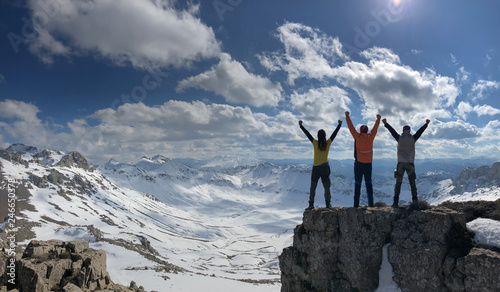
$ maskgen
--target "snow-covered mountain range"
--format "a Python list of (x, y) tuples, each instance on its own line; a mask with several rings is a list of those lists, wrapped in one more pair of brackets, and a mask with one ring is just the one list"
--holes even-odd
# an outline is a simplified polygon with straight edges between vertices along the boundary
[[(159, 155), (150, 158), (144, 157), (132, 165), (112, 160), (103, 165), (93, 166), (78, 152), (67, 153), (16, 144), (6, 149), (0, 149), (0, 163), (3, 185), (9, 178), (16, 180), (18, 194), (17, 225), (19, 244), (27, 244), (30, 238), (74, 240), (81, 239), (90, 241), (93, 248), (104, 249), (108, 256), (108, 269), (114, 281), (126, 285), (133, 280), (150, 290), (164, 291), (180, 289), (206, 291), (208, 286), (226, 287), (241, 291), (258, 291), (279, 291), (280, 274), (277, 257), (284, 247), (291, 245), (294, 227), (302, 221), (303, 210), (307, 206), (311, 168), (309, 164), (289, 162), (268, 162), (238, 157), (216, 157), (203, 161), (172, 159)], [(464, 169), (467, 165), (477, 167), (479, 162), (423, 161), (417, 164), (419, 197), (434, 205), (447, 200), (496, 200), (500, 198), (500, 163), (475, 169), (469, 168)], [(332, 160), (332, 206), (351, 206), (353, 199), (352, 161)], [(395, 161), (379, 161), (374, 164), (374, 200), (391, 204), (394, 185), (393, 172)], [(411, 199), (409, 187), (405, 182), (399, 203), (403, 204)], [(324, 206), (322, 185), (318, 185), (316, 206)], [(4, 206), (7, 194), (2, 190), (0, 206)], [(7, 216), (7, 210), (0, 208), (0, 218)], [(362, 196), (362, 204), (366, 204), (366, 197)]]

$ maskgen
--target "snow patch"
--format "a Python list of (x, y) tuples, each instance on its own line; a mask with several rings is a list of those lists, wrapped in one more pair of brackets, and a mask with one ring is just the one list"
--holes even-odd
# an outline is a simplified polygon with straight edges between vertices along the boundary
[(401, 292), (401, 290), (394, 281), (393, 278), (394, 274), (392, 266), (388, 259), (388, 249), (391, 244), (387, 244), (383, 246), (383, 251), (381, 267), (379, 273), (379, 286), (375, 292)]
[(483, 218), (479, 218), (467, 223), (467, 228), (475, 233), (474, 239), (477, 243), (488, 246), (500, 248), (500, 221), (489, 219)]

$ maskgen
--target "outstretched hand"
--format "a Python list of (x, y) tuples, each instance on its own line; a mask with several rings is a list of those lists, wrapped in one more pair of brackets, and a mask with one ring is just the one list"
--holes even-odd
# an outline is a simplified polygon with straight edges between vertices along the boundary
[(303, 122), (302, 120), (299, 120), (298, 124), (299, 122), (299, 126), (302, 126)]
[(350, 114), (350, 112), (348, 111), (345, 112), (346, 117), (348, 117)]
[(427, 126), (430, 122), (430, 120), (428, 118), (426, 121)]
[(342, 125), (342, 120), (339, 119), (338, 122), (339, 125)]
[(377, 114), (376, 118), (377, 116), (377, 120), (380, 120), (381, 119), (381, 115), (379, 114)]
[(382, 119), (383, 124), (385, 125), (387, 122), (386, 118)]

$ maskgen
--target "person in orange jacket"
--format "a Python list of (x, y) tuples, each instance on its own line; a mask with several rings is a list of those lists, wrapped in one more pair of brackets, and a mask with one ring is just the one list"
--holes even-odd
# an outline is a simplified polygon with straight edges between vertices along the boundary
[(355, 185), (354, 206), (355, 208), (359, 207), (359, 203), (362, 180), (364, 176), (368, 199), (368, 206), (373, 208), (373, 196), (372, 173), (373, 149), (373, 144), (380, 122), (381, 116), (377, 113), (377, 119), (373, 127), (371, 132), (368, 132), (368, 126), (363, 124), (360, 128), (360, 132), (357, 132), (350, 118), (350, 114), (347, 110), (345, 113), (346, 117), (346, 121), (350, 132), (355, 140), (354, 151), (355, 165), (354, 163)]
[(330, 190), (331, 182), (329, 177), (331, 172), (328, 161), (328, 156), (330, 147), (338, 132), (342, 124), (342, 120), (338, 120), (338, 125), (327, 141), (326, 137), (326, 133), (322, 128), (318, 132), (318, 140), (314, 139), (313, 137), (303, 125), (302, 119), (299, 122), (299, 127), (304, 133), (313, 145), (314, 149), (314, 156), (313, 167), (311, 177), (310, 195), (309, 202), (309, 207), (305, 210), (310, 210), (314, 208), (315, 191), (320, 177), (321, 178), (325, 191), (324, 195), (325, 197), (325, 203), (327, 208), (331, 208), (331, 195)]

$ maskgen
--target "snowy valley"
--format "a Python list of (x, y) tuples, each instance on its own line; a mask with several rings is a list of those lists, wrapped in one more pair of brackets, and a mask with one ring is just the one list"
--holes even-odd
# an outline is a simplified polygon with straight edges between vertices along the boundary
[[(277, 258), (283, 249), (292, 244), (293, 228), (301, 223), (304, 209), (307, 205), (311, 166), (294, 162), (273, 163), (238, 157), (217, 157), (204, 161), (170, 159), (163, 156), (144, 157), (132, 165), (112, 160), (100, 166), (93, 166), (78, 152), (65, 153), (17, 144), (0, 151), (1, 180), (3, 184), (9, 179), (14, 179), (18, 185), (18, 203), (16, 227), (19, 245), (25, 245), (32, 239), (88, 240), (93, 248), (106, 250), (109, 273), (114, 282), (127, 285), (132, 279), (149, 291), (211, 291), (225, 288), (241, 291), (280, 291), (280, 272)], [(438, 204), (448, 200), (460, 201), (475, 200), (500, 200), (500, 163), (481, 167), (483, 161), (437, 162), (424, 161), (417, 165), (419, 198), (431, 204)], [(354, 184), (352, 177), (352, 162), (332, 160), (332, 206), (351, 207)], [(382, 161), (374, 163), (374, 200), (390, 204), (394, 187), (393, 170), (395, 161)], [(402, 190), (400, 204), (406, 204), (411, 198), (406, 179)], [(324, 207), (322, 185), (318, 184), (316, 206)], [(7, 196), (3, 187), (0, 200), (2, 207)], [(5, 218), (8, 212), (1, 208), (0, 217)], [(361, 205), (366, 204), (366, 196), (362, 195)]]

